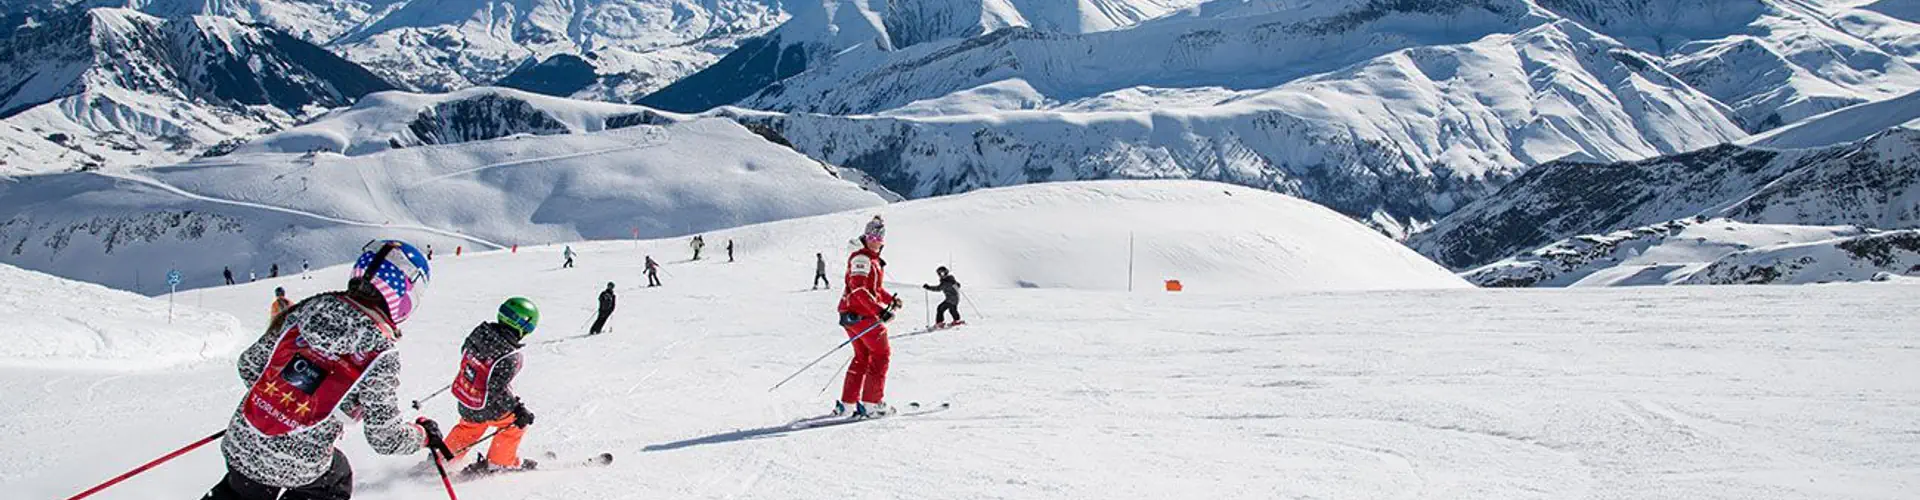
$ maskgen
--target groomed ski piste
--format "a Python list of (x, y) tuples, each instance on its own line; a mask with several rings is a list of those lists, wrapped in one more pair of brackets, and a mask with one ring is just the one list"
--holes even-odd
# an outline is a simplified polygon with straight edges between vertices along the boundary
[[(1322, 207), (1281, 195), (1198, 181), (1045, 183), (707, 232), (703, 259), (692, 262), (685, 238), (574, 243), (578, 268), (560, 269), (562, 245), (438, 257), (426, 302), (404, 329), (402, 406), (452, 380), (461, 338), (509, 295), (532, 297), (545, 313), (515, 388), (539, 417), (521, 447), (529, 457), (550, 451), (565, 460), (611, 451), (612, 465), (492, 477), (456, 484), (461, 499), (775, 498), (779, 499), (930, 498), (1908, 499), (1920, 479), (1920, 350), (1912, 280), (1823, 286), (1699, 286), (1629, 289), (1480, 290), (1361, 225)], [(64, 498), (224, 427), (242, 392), (231, 353), (157, 367), (105, 367), (42, 354), (34, 367), (0, 365), (1, 482), (8, 498)], [(947, 410), (845, 425), (799, 428), (790, 424), (828, 411), (847, 352), (837, 353), (775, 392), (767, 388), (847, 337), (833, 322), (839, 291), (809, 291), (815, 252), (825, 254), (837, 290), (849, 240), (874, 213), (887, 217), (890, 287), (910, 302), (894, 325), (889, 401), (952, 404)], [(263, 327), (273, 286), (300, 297), (341, 287), (346, 269), (333, 267), (298, 276), (184, 292), (174, 299), (199, 314), (232, 315), (237, 326), (214, 320), (203, 336), (250, 342)], [(378, 457), (355, 429), (340, 443), (355, 469), (355, 499), (446, 499), (438, 479), (407, 476), (426, 456)], [(224, 474), (219, 451), (209, 446), (142, 474), (93, 498), (196, 498)], [(918, 289), (944, 264), (964, 283), (966, 327), (917, 335), (929, 300)], [(111, 314), (159, 323), (152, 309), (106, 309), (51, 295), (45, 304), (5, 302), (7, 316)], [(597, 292), (615, 281), (620, 299), (607, 334), (581, 338)], [(644, 254), (663, 263), (663, 288), (639, 287)], [(443, 395), (419, 413), (450, 425), (455, 405)], [(34, 345), (8, 340), (0, 348), (8, 359), (33, 356)], [(1185, 292), (1164, 292), (1166, 279), (1181, 279)]]

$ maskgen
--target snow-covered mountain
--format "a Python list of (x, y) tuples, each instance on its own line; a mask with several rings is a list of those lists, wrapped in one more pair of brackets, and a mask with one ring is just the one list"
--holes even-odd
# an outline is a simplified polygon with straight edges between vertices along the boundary
[(1906, 229), (1920, 226), (1920, 130), (1897, 126), (1862, 141), (1815, 149), (1775, 150), (1729, 145), (1635, 162), (1603, 163), (1555, 162), (1535, 167), (1493, 195), (1463, 209), (1407, 241), (1412, 247), (1446, 265), (1456, 268), (1473, 267), (1575, 235), (1604, 233), (1694, 216), (1721, 217), (1748, 223), (1802, 225), (1849, 225), (1879, 229)]
[(454, 144), (523, 135), (550, 135), (586, 133), (644, 125), (662, 125), (690, 119), (686, 116), (660, 113), (644, 107), (559, 98), (503, 88), (480, 87), (439, 94), (420, 94), (394, 91), (372, 94), (348, 108), (339, 109), (305, 124), (236, 146), (235, 154), (328, 152), (356, 156), (415, 146)]
[(1893, 277), (1920, 276), (1920, 230), (1897, 230), (1744, 251), (1725, 256), (1687, 278), (1684, 284), (1798, 284), (1852, 281), (1886, 281)]
[(835, 176), (834, 169), (767, 141), (729, 120), (708, 119), (664, 126), (641, 125), (590, 133), (543, 136), (523, 135), (456, 144), (413, 147), (365, 154), (244, 152), (170, 167), (27, 176), (0, 187), (0, 261), (73, 279), (155, 294), (168, 267), (186, 273), (184, 289), (218, 285), (223, 266), (244, 280), (251, 272), (265, 278), (276, 263), (283, 275), (295, 273), (304, 259), (319, 267), (337, 264), (354, 256), (347, 251), (379, 236), (401, 237), (436, 246), (440, 254), (561, 241), (674, 236), (748, 224), (881, 205), (883, 199)]
[(369, 72), (318, 47), (269, 28), (241, 24), (229, 18), (201, 16), (167, 20), (125, 9), (75, 9), (24, 17), (0, 39), (0, 175), (103, 167), (174, 163), (232, 137), (284, 126), (329, 107), (346, 105), (363, 94), (393, 88)]
[(1068, 35), (1120, 29), (1197, 3), (1201, 0), (804, 0), (786, 5), (793, 17), (765, 35), (747, 41), (711, 66), (644, 97), (639, 103), (666, 110), (695, 112), (735, 103), (780, 81), (825, 64), (842, 64), (843, 59), (868, 63), (925, 52), (931, 46), (943, 46), (1009, 28)]
[(1694, 217), (1599, 234), (1574, 236), (1460, 274), (1469, 281), (1483, 287), (1557, 287), (1663, 285), (1685, 282), (1694, 274), (1735, 253), (1868, 234), (1866, 229), (1855, 226), (1809, 226), (1743, 223), (1731, 220)]

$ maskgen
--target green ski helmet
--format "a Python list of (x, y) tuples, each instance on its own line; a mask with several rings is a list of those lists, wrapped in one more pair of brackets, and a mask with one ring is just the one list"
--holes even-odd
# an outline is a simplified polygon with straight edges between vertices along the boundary
[(499, 322), (519, 332), (522, 337), (529, 335), (536, 329), (540, 314), (536, 305), (529, 299), (522, 297), (514, 297), (503, 302), (499, 308), (497, 317)]

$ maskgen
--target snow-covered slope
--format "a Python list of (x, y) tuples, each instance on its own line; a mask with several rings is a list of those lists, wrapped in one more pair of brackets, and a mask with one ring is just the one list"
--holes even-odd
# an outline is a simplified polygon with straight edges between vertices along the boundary
[(364, 94), (392, 88), (374, 75), (317, 47), (271, 29), (244, 25), (227, 18), (199, 17), (165, 20), (125, 9), (77, 9), (39, 17), (0, 40), (0, 174), (59, 171), (93, 167), (165, 164), (185, 159), (222, 140), (285, 125), (325, 107), (345, 105)]
[(1920, 126), (1914, 122), (1920, 119), (1920, 90), (1896, 98), (1862, 103), (1826, 113), (1738, 141), (1742, 145), (1761, 148), (1784, 149), (1812, 148), (1829, 146), (1861, 140), (1895, 127), (1905, 126), (1909, 128)]
[[(798, 244), (716, 232), (708, 239), (736, 238), (739, 262), (685, 262), (685, 240), (577, 243), (579, 268), (559, 270), (558, 246), (439, 258), (429, 300), (403, 329), (401, 403), (431, 394), (455, 376), (461, 338), (509, 296), (531, 296), (544, 312), (514, 387), (537, 417), (521, 449), (569, 458), (610, 451), (617, 458), (604, 470), (558, 470), (456, 483), (462, 500), (692, 498), (813, 499), (878, 498), (1294, 498), (1472, 500), (1665, 497), (1710, 500), (1906, 500), (1920, 452), (1910, 426), (1920, 419), (1920, 364), (1913, 361), (1914, 285), (1862, 284), (1810, 287), (1688, 287), (1588, 290), (1181, 293), (1002, 288), (974, 279), (974, 266), (956, 262), (970, 326), (913, 336), (927, 304), (911, 287), (931, 277), (931, 228), (913, 228), (904, 205), (888, 206), (892, 286), (911, 301), (893, 327), (888, 400), (953, 404), (937, 414), (799, 430), (789, 423), (826, 413), (846, 352), (836, 353), (776, 392), (767, 388), (847, 337), (833, 323), (838, 291), (806, 292), (813, 252), (829, 252), (830, 273), (839, 274), (845, 243), (805, 234)], [(130, 376), (0, 368), (8, 400), (0, 409), (0, 435), (21, 452), (0, 454), (0, 482), (20, 498), (62, 498), (224, 427), (244, 390), (228, 359), (198, 367)], [(408, 476), (426, 457), (374, 455), (356, 431), (339, 443), (355, 469), (355, 500), (426, 500), (447, 497), (437, 477)], [(101, 500), (195, 497), (225, 473), (219, 452), (211, 446), (182, 456), (94, 497)], [(271, 286), (286, 286), (298, 297), (338, 288), (344, 269), (329, 268), (316, 280), (288, 279), (181, 294), (230, 313), (257, 332)], [(610, 334), (578, 339), (598, 293), (611, 278), (620, 294)], [(637, 287), (642, 253), (664, 262), (664, 288)], [(443, 394), (415, 414), (451, 422), (456, 405)], [(1067, 257), (1088, 244), (1064, 240), (1025, 243)], [(860, 230), (857, 218), (825, 230), (842, 239)], [(890, 459), (849, 459), (855, 449)]]
[(237, 154), (330, 152), (353, 156), (422, 145), (452, 144), (524, 135), (577, 134), (642, 125), (660, 125), (687, 119), (681, 116), (661, 114), (644, 107), (566, 99), (501, 88), (481, 87), (441, 94), (419, 94), (393, 91), (369, 95), (350, 108), (341, 109), (305, 124), (251, 141), (234, 149)]
[(1867, 234), (1867, 230), (1853, 226), (1804, 226), (1769, 224), (1749, 224), (1723, 219), (1688, 218), (1602, 234), (1575, 236), (1463, 273), (1464, 278), (1480, 286), (1492, 287), (1565, 286), (1623, 286), (1675, 284), (1735, 253)]
[(1784, 151), (1729, 145), (1648, 160), (1607, 164), (1559, 161), (1533, 168), (1497, 193), (1454, 214), (1409, 240), (1409, 245), (1455, 269), (1476, 266), (1574, 235), (1602, 233), (1700, 215), (1753, 223), (1803, 225), (1852, 225), (1881, 229), (1906, 229), (1920, 225), (1920, 130), (1897, 127), (1858, 142), (1822, 148)]
[(644, 97), (640, 104), (667, 110), (697, 112), (737, 102), (783, 80), (823, 64), (851, 64), (862, 67), (897, 57), (911, 57), (973, 37), (992, 35), (1007, 28), (1070, 35), (1123, 28), (1181, 7), (1196, 4), (1198, 0), (908, 0), (891, 2), (878, 0), (803, 0), (786, 5), (793, 17), (762, 37), (749, 40), (711, 66)]
[(239, 343), (250, 340), (232, 315), (201, 308), (189, 301), (170, 306), (166, 299), (154, 299), (93, 284), (72, 281), (0, 263), (0, 314), (7, 318), (5, 342), (0, 342), (0, 368), (92, 369), (114, 371), (148, 369), (229, 356)]
[(1685, 284), (1798, 284), (1846, 281), (1886, 281), (1889, 276), (1920, 277), (1920, 230), (1900, 230), (1744, 251), (1725, 256), (1687, 278)]
[[(715, 112), (772, 128), (806, 154), (868, 173), (896, 192), (916, 198), (1029, 182), (1110, 178), (1194, 178), (1223, 181), (1300, 196), (1369, 222), (1393, 235), (1404, 235), (1488, 193), (1528, 165), (1565, 156), (1621, 160), (1688, 151), (1742, 136), (1715, 103), (1623, 48), (1572, 23), (1557, 22), (1510, 35), (1492, 35), (1469, 43), (1395, 51), (1347, 68), (1290, 81), (1274, 88), (1238, 91), (1214, 87), (1190, 90), (1128, 88), (1045, 109), (936, 116), (839, 116), (804, 113), (775, 114), (729, 109)], [(977, 110), (1001, 102), (1053, 103), (1054, 97), (1036, 91), (1036, 83), (1015, 80), (990, 92), (962, 93), (980, 100), (915, 104), (947, 110)], [(1231, 61), (1271, 59), (1283, 67), (1290, 59), (1242, 49), (1222, 49), (1219, 59), (1191, 53), (1192, 61), (1216, 61), (1215, 76), (1226, 76)], [(1042, 47), (1061, 42), (1046, 34), (1000, 31), (1009, 44)], [(1384, 17), (1407, 22), (1435, 22), (1421, 12)], [(887, 94), (851, 91), (821, 98), (861, 99)], [(1305, 58), (1313, 49), (1299, 48), (1282, 53)], [(1098, 35), (1119, 38), (1129, 31)]]
[(303, 259), (327, 266), (351, 257), (338, 252), (384, 234), (435, 244), (439, 253), (559, 241), (667, 236), (883, 204), (882, 199), (834, 176), (833, 169), (763, 139), (727, 120), (701, 120), (669, 126), (637, 126), (595, 133), (515, 137), (453, 145), (409, 148), (349, 157), (333, 154), (250, 153), (210, 159), (173, 167), (37, 176), (0, 185), (0, 261), (71, 278), (153, 293), (168, 267), (182, 269), (188, 289), (218, 284), (220, 270), (229, 265), (242, 280), (252, 271), (264, 277), (275, 263), (284, 274), (295, 272)]

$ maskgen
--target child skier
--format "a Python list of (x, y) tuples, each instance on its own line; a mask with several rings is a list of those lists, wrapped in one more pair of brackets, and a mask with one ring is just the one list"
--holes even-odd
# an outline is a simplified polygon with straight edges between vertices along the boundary
[(294, 305), (286, 296), (286, 292), (284, 287), (276, 287), (275, 292), (275, 298), (271, 304), (269, 317), (270, 323), (276, 320), (289, 308)]
[(890, 360), (890, 349), (885, 324), (902, 305), (902, 301), (883, 288), (885, 263), (879, 255), (884, 245), (884, 226), (869, 225), (868, 230), (860, 239), (862, 247), (849, 256), (843, 294), (838, 310), (847, 335), (853, 339), (854, 355), (845, 376), (842, 395), (835, 405), (833, 415), (846, 415), (850, 410), (855, 417), (872, 418), (889, 415), (894, 411), (884, 403), (884, 388)]
[(504, 301), (497, 311), (496, 321), (479, 324), (467, 337), (462, 347), (463, 359), (450, 391), (459, 402), (460, 420), (446, 436), (446, 444), (454, 453), (456, 462), (491, 429), (496, 431), (486, 454), (463, 471), (468, 475), (534, 469), (538, 463), (518, 457), (518, 448), (527, 427), (533, 424), (534, 416), (511, 389), (511, 384), (524, 364), (519, 351), (524, 347), (522, 341), (536, 329), (540, 312), (531, 300), (519, 296)]
[(819, 289), (823, 287), (829, 289), (831, 288), (831, 283), (827, 276), (826, 269), (826, 264), (822, 253), (816, 253), (816, 270), (811, 289)]
[[(961, 319), (958, 307), (960, 300), (959, 283), (949, 272), (948, 268), (942, 266), (935, 269), (940, 281), (937, 285), (923, 285), (924, 289), (931, 291), (938, 291), (943, 293), (943, 300), (936, 308), (936, 324), (932, 327), (936, 329), (962, 325), (966, 323)], [(953, 316), (953, 321), (950, 325), (945, 318), (949, 312)]]
[(657, 287), (662, 285), (658, 278), (659, 265), (649, 255), (645, 257), (644, 267), (648, 282), (648, 287)]
[(607, 321), (614, 310), (616, 298), (615, 293), (615, 283), (609, 282), (606, 288), (598, 297), (598, 305), (597, 316), (590, 328), (589, 335), (596, 335), (601, 333)]
[(394, 344), (401, 335), (397, 325), (410, 318), (431, 275), (425, 257), (409, 244), (395, 240), (376, 240), (364, 247), (346, 291), (317, 294), (291, 307), (273, 321), (265, 334), (238, 358), (239, 376), (250, 387), (231, 420), (221, 446), (228, 473), (203, 499), (212, 500), (348, 499), (352, 491), (352, 472), (346, 456), (335, 447), (350, 420), (362, 422), (364, 435), (376, 453), (395, 455), (412, 454), (424, 448), (451, 458), (433, 420), (405, 421), (396, 397), (401, 364)]
[(574, 258), (575, 254), (569, 245), (564, 247), (563, 253), (564, 261), (562, 268), (570, 268), (574, 267)]

